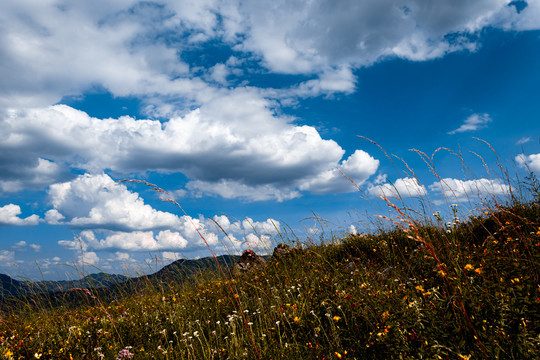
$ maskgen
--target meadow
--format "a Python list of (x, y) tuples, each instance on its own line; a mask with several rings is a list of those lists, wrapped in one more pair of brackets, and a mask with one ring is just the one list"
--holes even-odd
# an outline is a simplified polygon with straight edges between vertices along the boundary
[(540, 359), (540, 186), (533, 174), (513, 186), (520, 194), (513, 193), (504, 204), (488, 198), (477, 205), (477, 211), (462, 219), (457, 205), (450, 203), (447, 218), (439, 213), (419, 215), (401, 202), (386, 201), (395, 216), (385, 218), (390, 221), (372, 233), (335, 235), (331, 232), (317, 241), (301, 242), (290, 232), (275, 241), (284, 241), (298, 250), (286, 256), (268, 262), (241, 276), (233, 276), (226, 266), (198, 274), (193, 281), (181, 282), (171, 277), (166, 284), (151, 282), (135, 291), (126, 291), (111, 299), (89, 290), (81, 291), (82, 302), (77, 306), (39, 301), (37, 297), (24, 297), (13, 300), (12, 307), (3, 312), (0, 319), (0, 358), (7, 359), (471, 359)]

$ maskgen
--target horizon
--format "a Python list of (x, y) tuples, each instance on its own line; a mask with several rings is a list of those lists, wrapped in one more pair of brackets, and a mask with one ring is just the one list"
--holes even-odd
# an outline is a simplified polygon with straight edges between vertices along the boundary
[[(427, 217), (438, 211), (447, 219), (455, 203), (462, 219), (480, 210), (475, 205), (506, 198), (516, 178), (540, 174), (540, 1), (513, 1), (443, 2), (380, 0), (351, 1), (332, 6), (323, 1), (304, 2), (138, 1), (71, 3), (58, 0), (40, 2), (7, 0), (0, 5), (0, 78), (0, 273), (37, 280), (65, 280), (72, 268), (83, 267), (116, 274), (162, 267), (178, 259), (210, 256), (205, 240), (218, 256), (251, 248), (259, 254), (271, 251), (282, 235), (314, 242), (352, 232), (367, 233), (377, 229), (375, 215), (394, 216), (380, 194)], [(143, 180), (165, 190), (167, 195), (141, 184), (120, 181), (127, 179)], [(181, 208), (162, 198), (176, 200)], [(204, 242), (193, 225), (204, 234)]]

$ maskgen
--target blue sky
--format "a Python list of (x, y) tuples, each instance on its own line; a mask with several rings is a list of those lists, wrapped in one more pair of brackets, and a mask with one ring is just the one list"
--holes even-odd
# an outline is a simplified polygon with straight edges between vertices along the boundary
[[(263, 253), (289, 228), (302, 239), (318, 239), (322, 231), (312, 215), (321, 216), (337, 234), (369, 231), (377, 214), (392, 216), (380, 195), (399, 205), (422, 211), (448, 213), (450, 204), (457, 204), (463, 218), (484, 203), (507, 195), (516, 177), (527, 177), (527, 169), (540, 175), (540, 1), (479, 0), (474, 2), (450, 0), (274, 1), (110, 1), (8, 0), (0, 4), (0, 223), (0, 273), (32, 278), (65, 279), (77, 268), (94, 273), (98, 269), (112, 273), (146, 272), (177, 259), (208, 256), (210, 252), (194, 228), (198, 227), (215, 253), (238, 253), (249, 247)], [(159, 199), (160, 194), (145, 185), (117, 182), (123, 179), (139, 179), (159, 185), (186, 211)], [(360, 192), (343, 174), (356, 182)], [(499, 166), (508, 172), (510, 183)], [(434, 165), (435, 176), (426, 162)]]

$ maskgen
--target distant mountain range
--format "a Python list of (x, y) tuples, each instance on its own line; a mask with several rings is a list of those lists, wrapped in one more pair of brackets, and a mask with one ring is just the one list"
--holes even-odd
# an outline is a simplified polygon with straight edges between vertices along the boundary
[(164, 267), (155, 273), (138, 277), (129, 277), (122, 275), (107, 274), (103, 272), (89, 275), (79, 280), (51, 281), (43, 281), (33, 282), (16, 280), (7, 275), (0, 274), (0, 300), (12, 299), (23, 297), (46, 297), (51, 301), (58, 299), (73, 298), (75, 293), (85, 293), (84, 289), (93, 290), (94, 293), (98, 293), (100, 297), (113, 298), (136, 291), (143, 288), (150, 283), (155, 286), (166, 287), (175, 282), (190, 281), (194, 276), (211, 271), (219, 271), (218, 263), (227, 275), (231, 266), (238, 260), (240, 256), (230, 255), (223, 255), (216, 258), (209, 257), (193, 260), (184, 259), (178, 260)]
[(37, 282), (25, 281), (18, 281), (5, 274), (0, 274), (0, 297), (30, 295), (44, 293), (64, 292), (74, 289), (82, 289), (103, 288), (123, 283), (131, 278), (123, 275), (107, 274), (102, 272), (88, 275), (81, 279), (77, 280), (49, 281), (41, 281)]

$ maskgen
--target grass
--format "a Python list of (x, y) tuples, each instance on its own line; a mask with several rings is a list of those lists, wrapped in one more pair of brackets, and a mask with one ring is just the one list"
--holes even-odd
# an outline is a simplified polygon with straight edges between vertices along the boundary
[(507, 205), (494, 204), (473, 216), (459, 222), (456, 207), (452, 207), (454, 216), (449, 223), (438, 214), (428, 217), (409, 216), (407, 208), (387, 202), (401, 220), (396, 226), (369, 234), (352, 234), (339, 239), (330, 238), (321, 244), (308, 244), (285, 258), (270, 260), (267, 264), (243, 276), (231, 277), (226, 269), (200, 274), (191, 282), (176, 282), (172, 277), (166, 286), (150, 283), (113, 300), (101, 299), (88, 291), (81, 294), (94, 300), (76, 307), (52, 305), (48, 302), (27, 304), (3, 313), (0, 319), (0, 357), (7, 359), (384, 359), (540, 359), (540, 272), (540, 198), (537, 187), (529, 186), (532, 196), (526, 201), (513, 198)]

